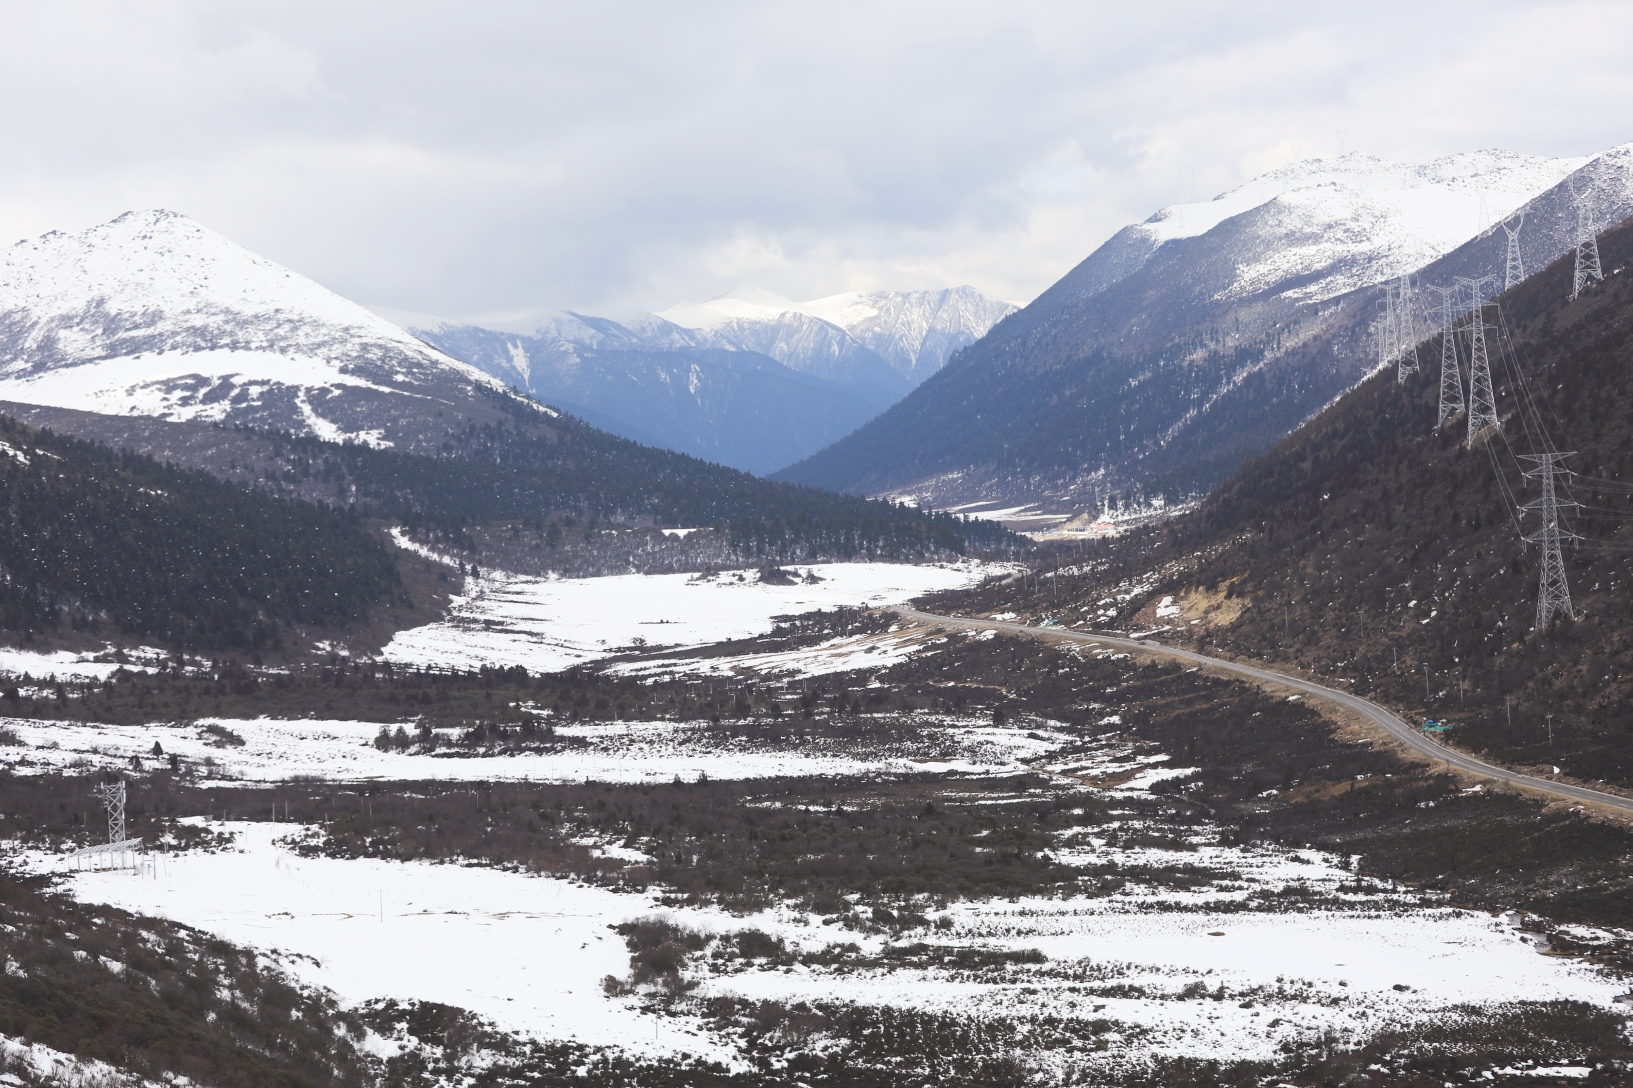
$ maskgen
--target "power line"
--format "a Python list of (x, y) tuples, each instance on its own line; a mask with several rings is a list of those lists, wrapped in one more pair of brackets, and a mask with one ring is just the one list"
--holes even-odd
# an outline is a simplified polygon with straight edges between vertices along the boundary
[(1588, 198), (1577, 192), (1573, 179), (1570, 188), (1577, 215), (1577, 223), (1573, 285), (1570, 297), (1574, 301), (1590, 281), (1603, 282), (1603, 276), (1597, 239)]
[(1459, 287), (1445, 288), (1431, 285), (1430, 290), (1436, 291), (1440, 295), (1442, 303), (1441, 348), (1441, 371), (1437, 428), (1442, 427), (1457, 414), (1465, 410), (1465, 404), (1460, 365), (1456, 344), (1456, 334), (1454, 330), (1453, 299), (1461, 291)]
[(1519, 235), (1525, 219), (1526, 210), (1523, 206), (1518, 212), (1518, 220), (1511, 229), (1506, 218), (1501, 222), (1507, 238), (1507, 247), (1505, 267), (1505, 291), (1510, 289), (1525, 278), (1519, 242)]
[(1476, 279), (1457, 277), (1456, 284), (1470, 288), (1473, 302), (1470, 325), (1470, 372), (1467, 437), (1470, 443), (1488, 428), (1500, 427), (1495, 401), (1486, 336), (1484, 287), (1495, 279), (1487, 276)]
[(1538, 464), (1538, 469), (1525, 472), (1527, 477), (1540, 477), (1542, 482), (1542, 498), (1522, 506), (1523, 510), (1539, 510), (1543, 524), (1538, 531), (1525, 537), (1526, 541), (1540, 543), (1543, 550), (1536, 618), (1536, 629), (1539, 634), (1546, 631), (1554, 616), (1561, 613), (1571, 620), (1575, 618), (1560, 546), (1561, 538), (1580, 539), (1575, 533), (1560, 529), (1559, 508), (1579, 505), (1569, 500), (1559, 501), (1555, 493), (1554, 478), (1559, 460), (1575, 455), (1573, 451), (1523, 455), (1521, 459)]

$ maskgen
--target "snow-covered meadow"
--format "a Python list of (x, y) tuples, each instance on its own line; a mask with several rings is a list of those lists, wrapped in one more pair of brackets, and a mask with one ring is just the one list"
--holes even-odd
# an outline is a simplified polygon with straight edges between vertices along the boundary
[[(375, 723), (297, 719), (204, 719), (197, 723), (156, 723), (133, 726), (91, 725), (29, 719), (0, 719), (0, 725), (20, 743), (0, 746), (0, 768), (15, 773), (43, 773), (68, 769), (129, 768), (133, 759), (151, 764), (154, 744), (214, 784), (251, 784), (295, 780), (361, 781), (365, 780), (522, 781), (542, 783), (720, 781), (796, 776), (828, 776), (918, 772), (1007, 773), (1020, 770), (1069, 738), (1039, 731), (1036, 723), (1005, 728), (970, 719), (936, 715), (919, 719), (912, 743), (787, 737), (775, 742), (733, 737), (692, 722), (628, 722), (560, 724), (556, 735), (584, 743), (556, 751), (498, 755), (432, 754), (381, 750), (372, 743), (382, 727)], [(239, 737), (243, 745), (223, 745), (211, 725)]]
[[(456, 865), (299, 857), (279, 843), (300, 824), (214, 824), (235, 837), (232, 849), (161, 856), (143, 871), (71, 873), (75, 897), (172, 919), (273, 954), (289, 971), (354, 1003), (382, 997), (442, 1002), (478, 1012), (509, 1031), (648, 1053), (688, 1053), (732, 1062), (734, 1040), (712, 1033), (698, 1006), (709, 998), (897, 1006), (984, 1018), (1089, 1017), (1112, 1022), (1105, 1060), (1161, 1053), (1212, 1058), (1274, 1058), (1282, 1044), (1326, 1037), (1347, 1042), (1428, 1019), (1471, 1016), (1471, 1007), (1569, 998), (1608, 1008), (1626, 986), (1596, 966), (1545, 955), (1512, 915), (1499, 917), (1427, 903), (1408, 891), (1360, 885), (1330, 856), (1269, 848), (1219, 848), (1201, 853), (1111, 849), (1125, 863), (1178, 861), (1229, 870), (1211, 889), (1178, 891), (1132, 882), (1122, 891), (1100, 897), (956, 903), (936, 914), (936, 927), (899, 937), (833, 926), (792, 906), (736, 917), (712, 907), (660, 908), (657, 894), (621, 893), (564, 880)], [(700, 956), (688, 969), (695, 1000), (660, 1010), (638, 996), (606, 994), (601, 980), (628, 974), (629, 954), (611, 925), (652, 916), (716, 937), (757, 929), (801, 954), (851, 947), (840, 965), (772, 965)], [(1042, 956), (986, 971), (888, 961), (884, 952), (909, 941), (989, 952), (1038, 952)], [(33, 854), (28, 862), (40, 870), (61, 866), (59, 860)], [(1297, 903), (1277, 902), (1296, 888)]]
[(874, 608), (902, 603), (922, 594), (972, 585), (1004, 567), (972, 561), (934, 564), (848, 563), (804, 565), (790, 569), (801, 579), (789, 585), (762, 582), (756, 569), (700, 574), (627, 575), (593, 578), (540, 578), (492, 572), (467, 582), (468, 595), (456, 598), (446, 620), (398, 633), (383, 652), (387, 659), (405, 664), (468, 668), (484, 665), (520, 665), (532, 671), (554, 671), (641, 647), (696, 646), (763, 635), (773, 629), (775, 617), (846, 607)]

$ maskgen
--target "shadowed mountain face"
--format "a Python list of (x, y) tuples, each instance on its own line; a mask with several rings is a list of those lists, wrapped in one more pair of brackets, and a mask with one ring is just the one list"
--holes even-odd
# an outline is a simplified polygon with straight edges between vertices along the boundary
[(555, 314), (530, 333), (505, 332), (474, 325), (404, 318), (411, 332), (433, 346), (547, 403), (557, 404), (614, 433), (762, 474), (789, 465), (838, 440), (902, 398), (955, 351), (972, 343), (1014, 307), (962, 287), (936, 291), (851, 293), (800, 304), (758, 289), (741, 290), (710, 301), (619, 321), (574, 313)]
[[(1470, 439), (1461, 413), (1437, 428), (1440, 337), (1430, 337), (1419, 350), (1436, 361), (1402, 383), (1391, 372), (1376, 374), (1224, 484), (1193, 513), (1130, 544), (1124, 559), (1146, 570), (1172, 562), (1174, 573), (1151, 591), (1180, 603), (1159, 637), (1339, 677), (1347, 688), (1421, 719), (1450, 723), (1456, 744), (1506, 764), (1624, 786), (1633, 785), (1633, 646), (1626, 634), (1633, 569), (1633, 241), (1632, 217), (1600, 236), (1606, 279), (1569, 301), (1573, 260), (1569, 254), (1486, 307), (1499, 431)], [(1568, 450), (1555, 484), (1566, 542), (1562, 555), (1575, 618), (1556, 616), (1549, 630), (1536, 629), (1542, 549), (1537, 541), (1542, 485), (1530, 456)], [(1467, 369), (1467, 322), (1456, 328)]]
[(428, 452), (438, 449), (450, 430), (509, 418), (498, 402), (510, 397), (494, 379), (429, 347), (372, 313), (173, 212), (131, 212), (75, 236), (54, 232), (18, 243), (0, 255), (0, 398), (88, 411), (242, 425)]
[(543, 401), (554, 404), (613, 434), (760, 474), (788, 465), (860, 426), (890, 403), (889, 399), (867, 399), (845, 385), (791, 370), (762, 352), (721, 349), (684, 329), (654, 321), (638, 331), (608, 320), (565, 315), (532, 335), (509, 334), (471, 325), (444, 325), (417, 331), (426, 342)]
[(1593, 165), (1486, 151), (1408, 168), (1358, 156), (1291, 166), (1205, 204), (1176, 207), (1121, 232), (1024, 310), (1007, 318), (888, 412), (834, 446), (778, 474), (778, 478), (861, 493), (911, 496), (939, 507), (989, 499), (1076, 511), (1113, 492), (1180, 500), (1199, 496), (1359, 381), (1376, 362), (1369, 327), (1376, 314), (1377, 283), (1415, 271), (1425, 284), (1450, 284), (1455, 275), (1502, 273), (1507, 237), (1497, 224), (1476, 235), (1482, 199), (1491, 216), (1528, 206), (1520, 241), (1528, 269), (1541, 267), (1573, 244), (1576, 218), (1571, 185), (1587, 196), (1600, 223), (1633, 211), (1623, 178), (1630, 156), (1622, 147)]

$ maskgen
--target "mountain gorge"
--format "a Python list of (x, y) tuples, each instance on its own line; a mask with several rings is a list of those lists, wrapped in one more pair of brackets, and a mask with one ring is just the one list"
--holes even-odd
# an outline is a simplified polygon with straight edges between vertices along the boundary
[(1502, 273), (1507, 234), (1490, 218), (1523, 205), (1528, 213), (1520, 237), (1527, 268), (1538, 269), (1575, 242), (1573, 186), (1587, 196), (1599, 221), (1615, 221), (1633, 209), (1625, 182), (1630, 149), (1618, 148), (1591, 164), (1495, 152), (1453, 156), (1417, 168), (1357, 156), (1306, 162), (1266, 176), (1208, 203), (1171, 208), (1118, 234), (1020, 313), (1010, 316), (883, 416), (777, 478), (868, 494), (891, 494), (943, 506), (975, 502), (1035, 503), (1072, 514), (1113, 493), (1172, 502), (1198, 498), (1360, 380), (1376, 362), (1369, 326), (1376, 313), (1375, 284), (1411, 272), (1424, 285), (1450, 285), (1456, 275)]
[(404, 315), (403, 326), (425, 342), (542, 401), (559, 406), (615, 434), (763, 474), (796, 462), (846, 435), (902, 398), (957, 350), (975, 341), (1014, 307), (963, 287), (937, 291), (849, 293), (800, 304), (759, 289), (742, 289), (703, 303), (617, 320), (573, 313), (556, 314), (526, 334)]

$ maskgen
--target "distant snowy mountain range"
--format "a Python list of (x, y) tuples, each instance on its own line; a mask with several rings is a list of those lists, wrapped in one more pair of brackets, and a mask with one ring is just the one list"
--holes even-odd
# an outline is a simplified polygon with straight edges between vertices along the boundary
[(94, 412), (245, 425), (412, 450), (435, 450), (455, 424), (499, 422), (524, 403), (494, 378), (446, 355), (365, 309), (177, 214), (165, 211), (131, 212), (79, 234), (50, 233), (0, 251), (0, 399)]
[(849, 293), (801, 303), (755, 288), (740, 289), (705, 302), (619, 320), (571, 313), (556, 314), (526, 334), (382, 311), (422, 340), (547, 403), (554, 404), (616, 434), (761, 473), (787, 466), (845, 435), (890, 406), (1016, 307), (965, 287), (934, 291)]
[(527, 336), (447, 323), (408, 330), (174, 212), (142, 210), (75, 234), (53, 232), (0, 252), (0, 399), (101, 413), (242, 425), (425, 452), (441, 450), (450, 429), (505, 422), (518, 410), (547, 413), (534, 402), (555, 404), (614, 434), (762, 474), (794, 462), (859, 426), (910, 390), (917, 379), (1012, 308), (969, 290), (843, 296), (858, 337), (831, 321), (771, 306), (724, 320), (677, 323), (646, 314), (623, 323), (562, 313)]
[(1538, 271), (1575, 244), (1574, 190), (1589, 199), (1597, 222), (1609, 225), (1633, 211), (1629, 147), (1588, 160), (1485, 151), (1454, 155), (1419, 165), (1392, 163), (1361, 154), (1300, 162), (1263, 175), (1209, 202), (1171, 206), (1119, 232), (1035, 300), (874, 421), (776, 478), (857, 493), (897, 496), (948, 509), (1030, 504), (1070, 516), (1115, 493), (1177, 501), (1201, 495), (1358, 382), (1376, 360), (1365, 330), (1376, 313), (1376, 285), (1410, 271), (1427, 284), (1451, 286), (1456, 276), (1502, 273), (1506, 238), (1498, 220), (1524, 206), (1528, 213), (1519, 237), (1527, 271)]

